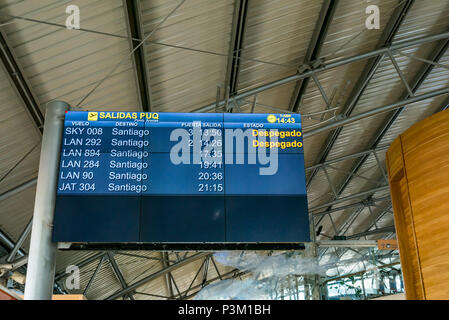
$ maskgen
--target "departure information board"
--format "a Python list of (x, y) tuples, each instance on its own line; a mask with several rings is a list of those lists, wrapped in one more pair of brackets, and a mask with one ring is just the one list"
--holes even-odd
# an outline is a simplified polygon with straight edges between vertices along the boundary
[(60, 163), (53, 238), (54, 242), (127, 243), (293, 243), (310, 241), (305, 180), (304, 157), (300, 114), (188, 113), (114, 112), (86, 112), (68, 111), (65, 117)]

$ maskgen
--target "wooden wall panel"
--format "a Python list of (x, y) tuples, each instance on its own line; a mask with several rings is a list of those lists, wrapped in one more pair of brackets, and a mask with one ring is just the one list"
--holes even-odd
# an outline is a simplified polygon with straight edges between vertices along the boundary
[(407, 299), (449, 299), (449, 109), (420, 122), (409, 129), (394, 141), (387, 152), (387, 163), (393, 207)]

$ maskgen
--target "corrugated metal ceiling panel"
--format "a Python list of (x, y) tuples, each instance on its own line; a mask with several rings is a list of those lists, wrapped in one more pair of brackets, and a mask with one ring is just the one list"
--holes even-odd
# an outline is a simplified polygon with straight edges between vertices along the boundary
[[(371, 3), (378, 5), (382, 13), (381, 25), (379, 30), (368, 30), (365, 26), (365, 20), (367, 16), (365, 13), (366, 3), (343, 0), (339, 2), (327, 35), (322, 47), (321, 55), (325, 62), (359, 54), (375, 49), (393, 12), (398, 5), (397, 1), (378, 1)], [(337, 114), (341, 113), (343, 107), (349, 103), (348, 99), (368, 61), (363, 61), (349, 64), (318, 74), (317, 78), (330, 102), (332, 108), (337, 108)], [(300, 113), (310, 113), (325, 110), (327, 106), (316, 83), (311, 79), (300, 108)], [(304, 142), (307, 166), (314, 164), (322, 150), (329, 133), (325, 133), (307, 138)], [(329, 177), (337, 189), (338, 183), (349, 169), (352, 161), (346, 161), (338, 164), (344, 171), (329, 170)], [(316, 176), (308, 191), (313, 194), (317, 190), (327, 190), (327, 194), (331, 192), (327, 179), (320, 178)], [(339, 156), (351, 153), (346, 146), (342, 153), (332, 153), (328, 157)], [(318, 122), (304, 120), (304, 126), (313, 125)], [(331, 119), (333, 113), (329, 113), (321, 119), (326, 120)], [(352, 137), (344, 143), (352, 145), (354, 136)]]
[[(384, 30), (395, 8), (401, 4), (401, 1), (393, 0), (379, 0), (367, 2), (362, 1), (344, 0), (340, 0), (325, 42), (322, 49), (322, 56), (328, 61), (354, 55), (375, 49)], [(365, 21), (368, 16), (365, 12), (367, 5), (378, 5), (381, 16), (379, 29), (367, 29), (365, 25)]]
[[(380, 65), (356, 106), (353, 114), (357, 114), (371, 110), (377, 107), (398, 101), (406, 94), (406, 90), (389, 59), (384, 57)], [(366, 150), (375, 138), (376, 134), (381, 126), (390, 113), (384, 113), (378, 115), (366, 118), (348, 125), (342, 129), (329, 154), (329, 158), (339, 157), (344, 155)], [(424, 65), (424, 63), (412, 61), (409, 58), (401, 56), (395, 56), (397, 62), (401, 69), (405, 71), (404, 76), (410, 84), (415, 78)], [(336, 187), (342, 184), (347, 175), (342, 172), (336, 172), (330, 177)], [(356, 186), (344, 192), (342, 196), (348, 195), (357, 190), (362, 190), (361, 186), (365, 183), (359, 179), (355, 179)], [(343, 170), (341, 171), (350, 171), (357, 160), (346, 161), (338, 166)], [(419, 51), (429, 52), (429, 46), (426, 46)], [(407, 52), (417, 52), (414, 48), (407, 50)]]
[(322, 1), (308, 1), (289, 0), (285, 1), (250, 1), (247, 16), (247, 27), (245, 31), (244, 48), (242, 52), (242, 57), (248, 59), (255, 59), (282, 64), (291, 65), (290, 69), (251, 61), (243, 61), (239, 80), (239, 90), (245, 90), (261, 84), (269, 82), (295, 73), (297, 68), (302, 63), (315, 27), (322, 5)]
[[(426, 100), (416, 103), (408, 105), (401, 113), (390, 128), (386, 133), (382, 140), (381, 144), (390, 144), (400, 134), (417, 122), (426, 118), (438, 111), (443, 107), (448, 98), (447, 95), (435, 98)], [(416, 94), (421, 94), (441, 88), (447, 87), (449, 83), (448, 76), (449, 71), (446, 67), (435, 66), (433, 70), (422, 84)], [(439, 62), (446, 66), (449, 62), (449, 52), (447, 51), (443, 56)]]
[[(238, 86), (238, 91), (241, 92), (296, 73), (298, 68), (303, 62), (319, 17), (323, 1), (286, 0), (282, 1), (261, 0), (259, 1), (250, 1), (247, 16), (247, 24), (244, 38)], [(258, 101), (274, 107), (287, 110), (295, 84), (292, 83), (258, 94)], [(253, 59), (280, 64), (282, 66), (248, 60), (244, 59)]]
[(395, 36), (395, 40), (402, 40), (408, 38), (422, 37), (422, 36), (444, 32), (448, 30), (449, 4), (447, 1), (419, 0), (420, 1), (415, 1), (406, 19), (398, 31), (397, 35)]
[[(17, 240), (25, 227), (32, 217), (34, 206), (34, 200), (36, 189), (35, 187), (31, 187), (6, 199), (1, 202), (0, 209), (0, 229), (8, 235), (13, 241), (17, 241)], [(29, 240), (22, 247), (27, 249), (29, 245)]]
[(37, 173), (37, 159), (39, 154), (40, 142), (40, 134), (25, 109), (17, 94), (11, 85), (3, 65), (0, 69), (0, 134), (0, 194), (35, 177)]
[[(127, 56), (130, 50), (128, 40), (111, 36), (107, 36), (78, 30), (70, 30), (66, 28), (16, 19), (13, 23), (5, 27), (8, 38), (42, 108), (49, 101), (55, 99), (62, 99), (72, 105), (76, 104), (123, 59)], [(129, 56), (113, 75), (102, 84), (81, 106), (86, 108), (98, 110), (139, 110), (132, 60)], [(102, 1), (91, 1), (83, 0), (76, 2), (80, 9), (81, 23), (82, 28), (111, 33), (128, 37), (122, 1), (118, 0)], [(1, 9), (6, 14), (25, 17), (64, 25), (67, 17), (65, 10), (70, 1), (45, 1), (45, 3), (27, 0), (18, 2), (9, 2)]]
[[(354, 114), (361, 113), (383, 105), (397, 101), (405, 95), (406, 91), (405, 87), (388, 58), (384, 58), (377, 71), (370, 82), (356, 106)], [(344, 127), (329, 155), (331, 158), (340, 156), (363, 150), (367, 148), (367, 142), (373, 141), (374, 135), (389, 113), (367, 118)], [(419, 36), (437, 33), (442, 31), (441, 21), (439, 22), (439, 17), (449, 13), (449, 9), (444, 6), (438, 9), (440, 10), (447, 9), (448, 13), (432, 11), (434, 15), (426, 15), (426, 19), (417, 20), (417, 14), (423, 12), (422, 3), (415, 2), (410, 11), (403, 24), (399, 29), (395, 40), (403, 38), (404, 34), (409, 34), (413, 28)], [(394, 56), (408, 83), (411, 84), (418, 74), (418, 71), (425, 67), (425, 63), (395, 54)], [(436, 43), (430, 43), (421, 46), (408, 48), (404, 51), (405, 53), (427, 58), (437, 45)], [(344, 176), (337, 177), (332, 178), (337, 185), (341, 183)], [(350, 191), (346, 191), (343, 195), (349, 194), (355, 190), (360, 189), (356, 186)], [(432, 88), (434, 91), (438, 86), (434, 82)], [(434, 25), (434, 28), (425, 28), (430, 25)], [(390, 141), (396, 137), (390, 136)], [(414, 24), (409, 22), (414, 20)], [(432, 17), (433, 21), (429, 22)]]
[[(227, 54), (230, 46), (234, 1), (198, 1), (187, 1), (154, 34), (149, 40), (221, 53), (217, 55), (158, 45), (150, 42), (145, 45), (148, 62), (154, 111), (189, 111), (215, 101), (217, 85), (224, 85), (228, 59), (221, 54)], [(75, 104), (122, 59), (127, 57), (130, 49), (128, 40), (18, 20), (4, 27), (10, 42), (41, 106), (51, 99), (59, 98)], [(305, 57), (322, 5), (322, 1), (308, 2), (301, 0), (269, 1), (252, 1), (249, 5), (247, 27), (243, 47), (239, 92), (295, 73)], [(366, 30), (364, 24), (366, 3), (342, 0), (339, 4), (323, 46), (321, 54), (327, 61), (372, 50), (378, 44), (381, 34), (393, 11), (402, 2), (390, 0), (371, 2), (381, 8), (381, 30)], [(2, 117), (0, 130), (6, 130), (6, 138), (0, 147), (9, 151), (1, 153), (0, 172), (6, 172), (22, 155), (24, 144), (38, 143), (40, 138), (4, 75), (0, 83), (3, 101), (0, 105)], [(121, 67), (82, 104), (86, 108), (100, 110), (139, 110), (132, 59), (128, 57)], [(395, 40), (447, 31), (448, 3), (424, 0), (415, 2), (396, 36)], [(82, 18), (82, 27), (128, 36), (122, 1), (84, 1), (79, 2)], [(397, 100), (406, 91), (391, 64), (385, 59), (355, 109), (354, 115)], [(66, 16), (64, 7), (72, 1), (43, 0), (38, 2), (27, 0), (21, 1), (5, 0), (0, 2), (0, 7), (4, 13), (64, 24)], [(329, 154), (329, 159), (365, 149), (384, 119), (384, 114), (346, 126)], [(318, 77), (326, 93), (339, 108), (344, 104), (366, 62), (359, 62), (322, 73)], [(31, 199), (34, 195), (34, 188), (30, 188), (1, 203), (1, 225), (13, 239), (17, 238), (31, 215), (32, 200), (24, 208), (22, 199)], [(438, 110), (447, 97), (440, 97), (406, 107), (382, 140), (380, 144), (388, 144), (399, 134), (415, 122)], [(129, 284), (163, 267), (161, 261), (116, 255), (116, 260)], [(358, 173), (361, 177), (354, 177), (342, 194), (344, 196), (370, 189), (383, 183), (382, 176), (374, 157), (370, 156)], [(274, 112), (270, 107), (288, 109), (295, 84), (291, 83), (259, 94), (255, 112)], [(141, 0), (144, 31), (146, 35), (181, 1)], [(373, 218), (365, 208), (351, 225), (348, 217), (354, 219), (356, 210), (346, 210), (331, 214), (336, 226), (349, 234), (367, 231)], [(121, 288), (107, 261), (87, 296), (94, 299), (104, 298)], [(7, 180), (0, 184), (0, 193), (35, 176), (37, 168), (38, 151), (27, 158)], [(324, 174), (320, 170), (309, 189), (309, 204), (313, 206), (332, 200), (333, 194)], [(306, 113), (324, 110), (325, 104), (312, 80), (305, 95), (301, 112)], [(186, 290), (202, 262), (200, 259), (173, 272), (180, 290)], [(434, 69), (417, 94), (447, 86), (447, 69), (439, 67)], [(327, 135), (324, 133), (305, 140), (306, 164), (311, 165), (315, 161)], [(409, 83), (425, 64), (405, 57), (395, 55)], [(94, 253), (90, 252), (59, 252), (58, 257), (58, 271), (64, 270), (67, 264), (75, 264)], [(356, 160), (349, 160), (336, 164), (337, 169), (328, 169), (333, 184), (338, 187)], [(160, 277), (138, 289), (149, 293), (167, 296), (164, 278)], [(404, 50), (404, 52), (426, 58), (435, 47), (434, 43)], [(98, 262), (98, 260), (83, 268), (82, 285), (86, 285)], [(323, 233), (333, 236), (334, 232), (329, 216), (320, 221), (324, 226)], [(389, 226), (393, 219), (388, 212), (376, 223), (378, 227)], [(281, 66), (245, 61), (245, 58), (265, 60), (286, 65)], [(377, 215), (388, 202), (382, 202), (375, 209)], [(215, 270), (210, 266), (208, 278), (217, 276)], [(304, 119), (304, 126), (314, 125), (314, 121)], [(358, 202), (362, 199), (353, 199), (337, 206)], [(377, 197), (388, 195), (387, 191), (373, 195)], [(140, 253), (155, 258), (158, 253)], [(381, 152), (380, 158), (383, 165), (385, 155)], [(201, 284), (199, 277), (192, 286)], [(448, 63), (446, 54), (441, 62)], [(22, 128), (10, 138), (16, 128)], [(10, 151), (18, 144), (17, 152)], [(384, 234), (367, 237), (374, 239)], [(250, 110), (250, 104), (241, 110)], [(140, 299), (156, 297), (139, 296)]]
[[(216, 101), (217, 85), (223, 88), (227, 63), (227, 57), (153, 44), (149, 42), (145, 45), (149, 68), (150, 84), (152, 96), (153, 110), (158, 111), (186, 112)], [(187, 1), (154, 32), (149, 40), (174, 45), (226, 54), (228, 53), (230, 41), (233, 9), (233, 0), (220, 1), (200, 0), (198, 1)], [(178, 5), (181, 1), (149, 1), (141, 1), (142, 13), (142, 21), (145, 35), (148, 36), (161, 21)]]

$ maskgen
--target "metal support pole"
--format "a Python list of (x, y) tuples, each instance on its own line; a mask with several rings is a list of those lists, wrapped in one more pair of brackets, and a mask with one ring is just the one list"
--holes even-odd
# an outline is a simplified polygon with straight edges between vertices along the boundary
[(327, 96), (324, 89), (318, 79), (315, 73), (314, 74), (313, 72), (311, 76), (319, 90), (319, 91), (322, 96), (322, 97), (326, 104), (326, 108), (330, 108), (332, 107), (330, 101)]
[[(320, 292), (319, 275), (308, 275), (304, 277), (305, 300), (320, 300)], [(307, 243), (306, 244), (305, 257), (317, 258), (317, 244), (314, 236), (313, 238), (312, 236), (313, 242)], [(308, 285), (310, 288), (310, 294), (309, 290)]]
[[(113, 271), (116, 276), (122, 287), (123, 288), (127, 288), (128, 285), (127, 284), (119, 267), (114, 257), (114, 253), (113, 253), (109, 251), (107, 253), (108, 259)], [(134, 300), (132, 292), (131, 294), (127, 294), (130, 300)]]
[(338, 235), (338, 231), (337, 229), (334, 221), (331, 214), (328, 214), (328, 216), (331, 222), (333, 229), (335, 237), (336, 236)]
[(25, 300), (49, 300), (52, 298), (55, 267), (56, 244), (51, 242), (57, 183), (58, 169), (63, 129), (63, 121), (65, 113), (70, 107), (67, 103), (60, 101), (52, 101), (47, 104), (43, 138), (42, 142), (38, 177), (34, 211), (27, 271), (27, 279), (25, 289)]
[(309, 208), (309, 212), (310, 211), (314, 212), (320, 209), (323, 209), (333, 205), (357, 198), (361, 198), (367, 195), (373, 194), (377, 192), (390, 190), (389, 189), (389, 185), (375, 188), (355, 194), (337, 199), (333, 201), (320, 205)]
[(365, 300), (367, 300), (366, 289), (365, 290), (364, 279), (364, 274), (362, 274), (361, 277), (362, 293), (364, 301)]
[(405, 86), (410, 97), (413, 97), (414, 95), (414, 94), (409, 85), (405, 77), (396, 61), (396, 60), (390, 51), (388, 51), (387, 54), (389, 57), (396, 71), (404, 85)]
[(361, 157), (367, 155), (371, 153), (374, 153), (386, 151), (389, 147), (389, 145), (385, 145), (387, 146), (378, 147), (374, 149), (371, 149), (360, 152), (355, 153), (346, 155), (341, 157), (331, 159), (316, 165), (310, 166), (306, 168), (306, 171), (317, 169), (322, 167), (323, 166), (327, 166), (331, 164), (336, 163), (347, 160)]
[(328, 288), (327, 284), (323, 284), (321, 287), (321, 293), (322, 297), (321, 295), (322, 300), (329, 300), (329, 295)]
[(369, 247), (369, 248), (373, 247), (377, 247), (377, 241), (375, 240), (323, 240), (317, 242), (318, 247), (323, 247), (321, 248), (328, 247)]
[[(328, 214), (348, 209), (353, 208), (365, 207), (367, 203), (371, 203), (375, 204), (376, 202), (389, 201), (390, 197), (389, 196), (385, 196), (385, 197), (376, 198), (372, 198), (368, 201), (369, 200), (363, 200), (363, 201), (351, 204), (333, 208), (328, 210), (325, 210), (320, 212), (314, 213), (314, 217), (322, 217)], [(311, 210), (313, 209), (308, 209)]]
[(140, 286), (170, 272), (187, 264), (202, 258), (206, 256), (212, 254), (208, 252), (200, 252), (186, 258), (177, 262), (162, 270), (160, 270), (130, 285), (125, 289), (119, 291), (106, 298), (106, 300), (114, 300), (127, 294), (131, 292)]
[(251, 113), (254, 113), (255, 108), (257, 104), (257, 95), (254, 95), (253, 100), (253, 102), (251, 108)]
[(32, 220), (31, 218), (29, 222), (27, 225), (20, 235), (19, 239), (14, 246), (10, 253), (6, 259), (6, 262), (10, 262), (14, 261), (16, 255), (22, 246), (24, 242), (28, 236), (31, 230), (32, 224)]
[(338, 199), (338, 195), (333, 185), (327, 170), (325, 166), (323, 164), (322, 169), (325, 175), (329, 185), (336, 199), (337, 197)]
[[(308, 300), (311, 298), (313, 300), (320, 300), (319, 285), (319, 275), (310, 275), (308, 276), (304, 276), (304, 283), (305, 299)], [(318, 259), (317, 251), (316, 234), (314, 218), (313, 212), (309, 211), (309, 218), (310, 238), (311, 242), (305, 244), (305, 249), (304, 256), (313, 258)], [(309, 297), (308, 290), (308, 284), (310, 284), (310, 295)]]
[(330, 130), (335, 129), (354, 122), (363, 119), (382, 113), (391, 111), (410, 104), (443, 95), (449, 94), (449, 87), (441, 89), (414, 96), (414, 97), (403, 100), (366, 111), (353, 116), (348, 117), (323, 126), (303, 133), (303, 138), (307, 138), (311, 136), (319, 134)]
[(385, 182), (387, 183), (389, 182), (387, 174), (384, 169), (378, 156), (376, 152), (374, 150), (372, 153), (374, 156), (379, 167), (379, 169), (380, 169)]
[[(2, 246), (7, 249), (11, 250), (14, 248), (15, 244), (9, 237), (0, 230), (0, 246)], [(19, 248), (18, 253), (20, 256), (24, 256), (27, 254), (21, 249), (20, 250)], [(1, 260), (3, 263), (3, 256)]]
[(35, 185), (37, 181), (37, 178), (34, 178), (24, 183), (5, 192), (1, 194), (0, 195), (0, 202), (5, 200), (12, 196), (21, 192), (25, 190), (30, 187)]
[[(168, 293), (168, 296), (171, 297), (174, 295), (173, 292), (173, 287), (170, 275), (170, 273), (167, 273), (165, 276), (165, 280)], [(164, 269), (168, 267), (169, 267), (170, 263), (169, 258), (169, 254), (166, 252), (161, 252), (161, 256), (163, 267)]]
[[(386, 54), (389, 51), (396, 51), (408, 47), (412, 47), (417, 45), (431, 42), (449, 38), (449, 32), (445, 32), (443, 33), (410, 40), (400, 40), (389, 46), (358, 55), (345, 58), (325, 64), (311, 71), (307, 71), (303, 73), (292, 75), (260, 86), (235, 95), (231, 98), (238, 100), (248, 97), (273, 88), (306, 78), (311, 77), (313, 72), (317, 73), (322, 72), (348, 64), (364, 60)], [(213, 104), (207, 105), (192, 111), (193, 112), (206, 112), (215, 108), (216, 106), (216, 101)], [(219, 105), (227, 105), (228, 98), (219, 102)]]
[(101, 268), (106, 258), (106, 255), (103, 255), (94, 272), (85, 288), (83, 292), (83, 295), (86, 296), (88, 291), (92, 284), (94, 280)]

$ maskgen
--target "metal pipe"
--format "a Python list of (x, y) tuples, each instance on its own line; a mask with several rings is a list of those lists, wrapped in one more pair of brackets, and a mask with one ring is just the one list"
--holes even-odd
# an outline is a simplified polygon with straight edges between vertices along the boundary
[[(234, 269), (222, 275), (220, 279), (218, 276), (212, 279), (207, 280), (204, 285), (205, 286), (217, 280), (223, 280), (234, 279), (241, 276), (245, 275), (249, 273), (250, 272), (246, 270), (244, 271), (239, 271), (238, 269)], [(183, 300), (187, 300), (193, 297), (197, 294), (202, 290), (202, 284), (198, 284), (198, 285), (193, 286), (190, 290), (201, 288), (201, 289), (187, 296), (183, 296)], [(172, 296), (167, 299), (179, 299), (177, 300), (181, 299), (174, 296)], [(181, 294), (183, 295), (187, 292), (183, 292)], [(230, 275), (232, 275), (230, 277), (226, 277)]]
[(325, 240), (317, 242), (318, 247), (377, 247), (377, 241), (375, 240)]
[(27, 255), (22, 257), (14, 261), (4, 264), (0, 264), (0, 269), (7, 269), (13, 271), (21, 267), (27, 263), (28, 259)]
[(388, 146), (383, 146), (381, 147), (377, 147), (376, 149), (372, 149), (347, 155), (340, 157), (328, 160), (320, 164), (314, 165), (306, 168), (306, 170), (311, 170), (315, 169), (331, 164), (351, 159), (360, 157), (364, 155), (381, 151), (385, 151), (390, 147)]
[(373, 154), (375, 158), (376, 162), (382, 173), (382, 175), (384, 179), (385, 182), (388, 183), (388, 177), (386, 172), (383, 167), (381, 162), (376, 152), (374, 151), (373, 150)]
[(94, 272), (85, 288), (83, 292), (83, 295), (86, 296), (89, 289), (98, 273), (102, 266), (104, 261), (105, 261), (106, 257), (106, 255), (103, 255)]
[(348, 236), (345, 237), (348, 239), (354, 239), (369, 235), (382, 233), (395, 232), (395, 227), (393, 226), (388, 226), (386, 227), (378, 228), (374, 230), (363, 232), (355, 234)]
[(12, 249), (14, 247), (14, 243), (10, 240), (8, 236), (6, 235), (1, 231), (0, 232), (0, 244), (6, 248), (7, 249)]
[(53, 285), (55, 269), (56, 243), (51, 242), (55, 204), (59, 161), (62, 137), (64, 116), (69, 107), (67, 103), (60, 101), (52, 101), (47, 104), (43, 138), (42, 142), (36, 194), (27, 271), (27, 280), (25, 288), (25, 300), (50, 300), (53, 292)]
[(212, 253), (206, 252), (201, 252), (203, 253), (198, 253), (191, 256), (185, 259), (175, 263), (164, 269), (156, 272), (144, 278), (129, 286), (125, 289), (123, 289), (106, 298), (106, 300), (114, 300), (131, 292), (135, 289), (144, 284), (159, 277), (180, 267), (184, 265), (202, 258), (211, 254)]
[[(412, 40), (406, 40), (398, 41), (394, 44), (388, 47), (382, 48), (365, 53), (345, 58), (320, 66), (315, 69), (283, 78), (249, 90), (236, 95), (230, 98), (238, 100), (248, 97), (261, 92), (267, 90), (286, 84), (306, 78), (311, 77), (313, 73), (318, 73), (342, 66), (347, 64), (364, 60), (386, 54), (387, 52), (402, 49), (408, 47), (449, 38), (449, 32), (446, 32), (438, 34), (419, 38)], [(194, 112), (206, 112), (216, 108), (216, 102), (202, 107), (193, 111)], [(224, 105), (227, 101), (225, 100), (220, 101), (220, 105)]]
[[(363, 274), (367, 272), (372, 271), (372, 269), (368, 269), (366, 270), (360, 271), (355, 273), (349, 274), (344, 275), (328, 279), (324, 281), (324, 283), (328, 283), (328, 282), (337, 280)], [(385, 264), (381, 266), (378, 267), (381, 269), (390, 267), (401, 264), (400, 263), (400, 261), (398, 261), (393, 263), (387, 264)]]
[[(137, 86), (137, 92), (142, 112), (150, 112), (153, 105), (152, 100), (151, 88), (147, 54), (143, 46), (140, 46), (134, 53), (132, 56), (133, 67)], [(123, 6), (125, 13), (124, 15), (129, 35), (132, 37), (128, 38), (130, 50), (133, 50), (140, 44), (132, 39), (140, 39), (144, 38), (143, 25), (141, 19), (141, 6), (140, 1), (130, 0), (122, 0)]]
[[(124, 290), (128, 286), (119, 267), (114, 257), (114, 254), (111, 252), (109, 250), (107, 254), (109, 262), (117, 279), (121, 285)], [(131, 293), (126, 295), (131, 299), (129, 300), (134, 300), (133, 294)]]
[(107, 253), (107, 254), (109, 261), (116, 276), (122, 287), (125, 288), (127, 287), (127, 284), (123, 276), (119, 267), (114, 258), (114, 255), (110, 252)]
[(327, 170), (325, 166), (322, 166), (322, 169), (328, 182), (329, 186), (330, 186), (335, 198), (338, 198), (338, 196), (334, 187), (331, 180)]
[[(166, 287), (170, 297), (173, 296), (173, 289), (170, 273), (167, 273), (165, 276), (165, 281)], [(169, 256), (167, 252), (160, 252), (163, 268), (166, 268), (170, 266)]]
[(30, 219), (30, 220), (25, 228), (22, 232), (18, 240), (11, 251), (6, 259), (7, 262), (9, 262), (13, 261), (16, 255), (20, 248), (21, 247), (28, 236), (31, 230), (32, 224), (32, 219)]
[[(323, 216), (330, 213), (339, 211), (352, 208), (361, 207), (365, 206), (365, 202), (357, 202), (357, 203), (346, 205), (340, 207), (334, 208), (320, 212), (314, 213), (313, 217), (318, 217)], [(384, 197), (374, 198), (369, 200), (369, 202), (373, 203), (377, 202), (386, 201), (390, 200), (390, 196), (386, 196)]]
[(331, 124), (326, 125), (319, 128), (308, 131), (303, 134), (304, 138), (308, 137), (327, 131), (340, 127), (359, 120), (392, 110), (393, 110), (405, 105), (410, 104), (421, 101), (438, 96), (443, 95), (449, 94), (449, 88), (445, 88), (438, 90), (432, 91), (425, 94), (415, 96), (411, 98), (390, 104), (385, 105), (347, 118), (342, 120), (337, 121)]
[[(342, 211), (343, 210), (361, 207), (365, 206), (363, 202), (357, 202), (357, 203), (346, 205), (328, 210), (323, 211), (313, 214), (314, 217), (321, 217), (331, 213), (334, 212)], [(313, 209), (308, 209), (311, 210)]]
[(2, 67), (8, 76), (12, 86), (15, 88), (18, 96), (21, 100), (27, 112), (32, 119), (39, 134), (42, 133), (42, 128), (44, 120), (43, 114), (41, 112), (38, 101), (27, 80), (24, 74), (23, 69), (13, 51), (5, 31), (1, 28), (0, 33), (0, 60), (3, 62)]
[(397, 63), (396, 59), (394, 57), (391, 53), (392, 52), (388, 52), (387, 54), (389, 57), (395, 69), (401, 80), (406, 88), (409, 95), (409, 96), (413, 96), (414, 94), (411, 89), (410, 86), (405, 78), (405, 77), (398, 64)]
[[(81, 269), (83, 267), (93, 262), (98, 259), (102, 258), (104, 255), (104, 253), (102, 251), (91, 256), (80, 262), (77, 262), (76, 265), (78, 267)], [(55, 275), (55, 281), (59, 281), (70, 275), (70, 274), (65, 272), (65, 270), (62, 271)]]
[(312, 76), (311, 76), (315, 83), (318, 88), (321, 95), (326, 104), (326, 108), (328, 108), (332, 107), (330, 101), (327, 96), (324, 89), (318, 79), (315, 73), (312, 73)]
[[(356, 250), (350, 247), (347, 247), (345, 251), (343, 251), (341, 255), (339, 255), (340, 258), (343, 257), (348, 250), (351, 250), (359, 254), (361, 256), (358, 258), (353, 258), (341, 260), (334, 261), (319, 265), (322, 267), (328, 269), (337, 268), (339, 264), (340, 265), (347, 265), (349, 264), (362, 262), (364, 265), (364, 263), (369, 261), (371, 263), (372, 259), (371, 255), (363, 255)], [(380, 257), (380, 259), (383, 259), (392, 255), (394, 254), (390, 253)], [(399, 253), (394, 255), (399, 256)]]
[[(0, 245), (9, 250), (11, 250), (13, 249), (15, 244), (14, 243), (9, 237), (0, 230)], [(22, 257), (26, 255), (26, 253), (21, 249), (19, 249), (17, 253)]]
[(340, 198), (330, 202), (317, 206), (313, 207), (308, 210), (313, 211), (324, 208), (349, 200), (362, 197), (368, 194), (372, 194), (380, 191), (384, 191), (389, 190), (389, 186), (383, 186), (376, 188), (372, 189), (358, 193), (350, 195), (350, 196)]
[(363, 275), (362, 273), (361, 278), (362, 294), (365, 301), (367, 297), (366, 292), (365, 286), (364, 283), (364, 273)]
[(248, 0), (235, 0), (232, 27), (232, 37), (230, 42), (228, 60), (225, 82), (225, 97), (228, 97), (236, 93), (238, 85), (240, 72), (239, 72), (241, 63), (242, 51), (243, 47), (244, 37), (247, 28), (248, 14), (247, 16), (248, 8)]
[[(329, 28), (332, 23), (335, 12), (339, 2), (338, 0), (331, 1), (324, 1), (321, 8), (319, 17), (314, 29), (314, 31), (305, 56), (303, 60), (305, 64), (311, 65), (319, 59), (323, 45), (327, 36)], [(289, 106), (289, 110), (291, 110), (295, 113), (299, 111), (301, 105), (310, 79), (307, 78), (302, 81), (297, 83), (293, 92)], [(297, 67), (301, 69), (301, 66)]]
[[(369, 142), (370, 148), (376, 148), (379, 143), (381, 142), (382, 138), (393, 124), (394, 122), (405, 108), (405, 106), (395, 109), (385, 120), (376, 134), (372, 142)], [(417, 93), (419, 88), (431, 72), (434, 66), (435, 65), (428, 65), (423, 68), (418, 74), (415, 78), (412, 83), (411, 90), (413, 94)], [(364, 156), (356, 162), (352, 167), (351, 172), (351, 175), (347, 176), (343, 183), (341, 185), (339, 189), (339, 194), (348, 186), (353, 177), (352, 173), (356, 173), (362, 166), (365, 162), (369, 156)], [(435, 61), (439, 61), (446, 51), (449, 45), (449, 41), (447, 40), (439, 43), (436, 48), (431, 55), (430, 59)], [(409, 99), (410, 95), (406, 90), (400, 99), (400, 100)], [(339, 127), (335, 132), (340, 132), (342, 127)]]
[(356, 220), (357, 220), (361, 213), (366, 207), (366, 206), (359, 208), (353, 212), (351, 214), (349, 218), (344, 221), (343, 225), (340, 229), (338, 233), (338, 235), (340, 235), (344, 236)]
[[(363, 77), (358, 80), (358, 84), (349, 96), (348, 101), (345, 105), (342, 110), (341, 115), (346, 116), (351, 114), (356, 104), (359, 100), (361, 96), (369, 82), (372, 78), (381, 62), (384, 56), (374, 58), (372, 62), (367, 62), (367, 66), (365, 68), (366, 72)], [(317, 158), (319, 159), (318, 164), (322, 163), (325, 161), (342, 129), (343, 128), (338, 128), (337, 130), (330, 132), (326, 139), (324, 147)], [(315, 176), (316, 176), (317, 170), (314, 170), (308, 177), (306, 182), (306, 186), (309, 186), (312, 182)]]
[(34, 178), (16, 187), (1, 194), (0, 195), (0, 202), (16, 194), (21, 192), (21, 191), (25, 190), (30, 187), (35, 185), (37, 182), (37, 178)]

